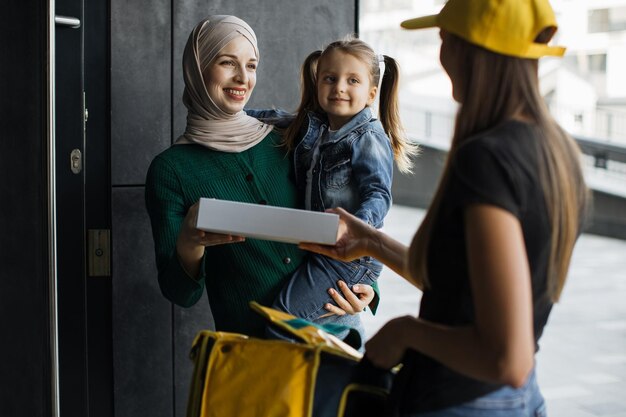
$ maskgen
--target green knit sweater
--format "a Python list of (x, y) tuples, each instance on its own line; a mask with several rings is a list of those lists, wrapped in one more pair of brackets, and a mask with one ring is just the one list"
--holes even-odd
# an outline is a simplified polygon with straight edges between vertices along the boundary
[(291, 161), (286, 156), (284, 148), (278, 146), (279, 138), (273, 131), (261, 143), (241, 153), (227, 153), (214, 151), (199, 145), (175, 145), (164, 151), (153, 160), (147, 175), (145, 199), (152, 226), (160, 288), (166, 298), (181, 306), (188, 307), (196, 303), (206, 288), (217, 330), (237, 332), (255, 336), (263, 336), (264, 322), (249, 309), (248, 302), (253, 299), (263, 305), (271, 305), (282, 286), (306, 256), (296, 245), (247, 238), (245, 242), (207, 247), (199, 279), (195, 279), (187, 275), (180, 265), (175, 249), (177, 237), (183, 220), (190, 206), (203, 197), (287, 207), (299, 207), (291, 174)]

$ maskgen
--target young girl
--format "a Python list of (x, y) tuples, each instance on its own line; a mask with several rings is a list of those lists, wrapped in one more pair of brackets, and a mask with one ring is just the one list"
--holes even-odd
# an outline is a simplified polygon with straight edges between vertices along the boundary
[[(334, 207), (342, 207), (373, 227), (380, 228), (391, 204), (391, 189), (394, 158), (401, 172), (410, 171), (410, 157), (416, 154), (418, 148), (405, 138), (399, 117), (397, 96), (399, 72), (395, 60), (386, 56), (379, 56), (363, 41), (351, 37), (330, 44), (322, 51), (315, 51), (306, 58), (302, 70), (302, 99), (295, 118), (284, 133), (287, 147), (293, 154), (296, 185), (305, 209), (320, 211)], [(314, 322), (347, 324), (362, 331), (359, 316), (347, 317), (326, 314), (334, 311), (330, 296), (320, 298), (318, 288), (338, 287), (338, 281), (343, 280), (350, 286), (375, 283), (382, 270), (382, 264), (368, 256), (348, 262), (342, 262), (318, 255), (313, 255), (295, 273), (281, 292), (273, 307)], [(381, 121), (373, 117), (370, 107), (375, 102), (381, 77), (379, 106)]]

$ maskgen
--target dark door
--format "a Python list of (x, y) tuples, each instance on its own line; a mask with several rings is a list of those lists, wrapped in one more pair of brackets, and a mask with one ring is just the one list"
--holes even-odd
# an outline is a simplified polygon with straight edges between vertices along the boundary
[(87, 351), (86, 339), (85, 232), (84, 204), (85, 200), (85, 172), (84, 161), (85, 139), (83, 56), (83, 9), (82, 0), (60, 0), (56, 2), (55, 19), (55, 130), (56, 144), (55, 151), (57, 246), (57, 297), (59, 376), (59, 406), (61, 416), (88, 416)]
[(111, 203), (110, 146), (110, 85), (109, 32), (109, 1), (84, 1), (84, 20), (83, 24), (84, 44), (84, 85), (86, 110), (88, 114), (85, 133), (84, 171), (85, 179), (85, 226), (87, 235), (86, 246), (86, 271), (85, 288), (86, 292), (87, 358), (89, 401), (89, 417), (113, 417), (112, 291), (111, 268)]
[(110, 202), (108, 90), (108, 67), (107, 2), (91, 2), (85, 6), (82, 0), (56, 0), (56, 100), (56, 185), (58, 300), (59, 403), (61, 416), (112, 416), (111, 288), (110, 257)]

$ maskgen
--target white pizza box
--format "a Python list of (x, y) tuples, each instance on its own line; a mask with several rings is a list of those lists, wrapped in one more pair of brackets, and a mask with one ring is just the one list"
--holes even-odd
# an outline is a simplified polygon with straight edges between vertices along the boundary
[(196, 225), (197, 229), (218, 233), (229, 234), (254, 238), (292, 243), (307, 242), (326, 244), (336, 244), (339, 216), (335, 214), (288, 208), (238, 202), (207, 198), (201, 198)]

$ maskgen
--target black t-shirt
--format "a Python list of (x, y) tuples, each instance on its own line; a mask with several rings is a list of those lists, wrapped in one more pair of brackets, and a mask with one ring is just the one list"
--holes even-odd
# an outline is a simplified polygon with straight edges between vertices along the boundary
[[(451, 161), (451, 175), (434, 224), (428, 255), (430, 288), (423, 293), (419, 315), (426, 320), (452, 326), (468, 325), (474, 321), (474, 309), (468, 270), (463, 212), (467, 206), (478, 203), (497, 206), (515, 215), (521, 223), (531, 274), (532, 284), (535, 344), (541, 335), (552, 306), (546, 287), (551, 233), (547, 210), (538, 174), (539, 158), (538, 144), (542, 137), (533, 125), (515, 121), (509, 121), (491, 130), (468, 139), (457, 150)], [(410, 350), (403, 359), (404, 366), (397, 376), (392, 397), (401, 410), (407, 412), (425, 411), (443, 408), (463, 403), (498, 389), (500, 386), (472, 379), (453, 371), (431, 358)]]

